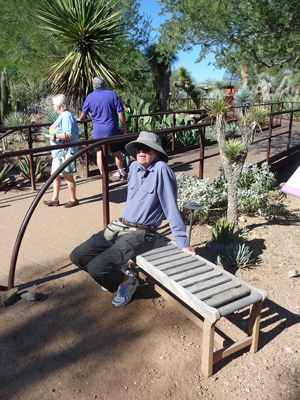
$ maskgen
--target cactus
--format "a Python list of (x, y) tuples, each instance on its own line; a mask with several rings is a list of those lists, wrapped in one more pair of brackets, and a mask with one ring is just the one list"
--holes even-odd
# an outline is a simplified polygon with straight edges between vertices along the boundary
[(1, 101), (0, 105), (1, 113), (1, 119), (3, 119), (11, 110), (10, 98), (9, 94), (9, 81), (7, 72), (7, 68), (4, 68), (1, 75)]

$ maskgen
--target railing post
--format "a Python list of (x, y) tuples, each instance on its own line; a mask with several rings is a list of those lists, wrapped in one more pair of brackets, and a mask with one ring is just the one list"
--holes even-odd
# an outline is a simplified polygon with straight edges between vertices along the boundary
[(138, 118), (136, 115), (135, 120), (135, 132), (138, 132)]
[[(175, 147), (175, 135), (173, 131), (172, 133), (172, 151), (174, 151)], [(175, 112), (173, 112), (173, 125), (174, 129), (176, 125), (176, 121)]]
[[(31, 187), (34, 192), (36, 190), (35, 177), (34, 168), (34, 164), (33, 155), (31, 154), (28, 155), (29, 159), (30, 167), (30, 171)], [(32, 142), (31, 127), (29, 127), (27, 128), (28, 138), (28, 148), (31, 149), (32, 149)]]
[(204, 155), (205, 137), (205, 126), (202, 126), (201, 128), (200, 145), (200, 153), (199, 170), (199, 178), (202, 179), (203, 179), (204, 161)]
[[(85, 177), (89, 177), (89, 159), (88, 152), (86, 152), (85, 155)], [(87, 123), (88, 122), (84, 121), (84, 140), (88, 140), (88, 134)], [(87, 145), (84, 146), (87, 147)]]
[(108, 146), (104, 143), (102, 146), (102, 185), (103, 207), (103, 226), (105, 229), (108, 225), (110, 221), (109, 199), (109, 188), (108, 167)]
[(270, 151), (271, 145), (272, 131), (273, 117), (270, 113), (269, 126), (269, 132), (268, 143), (266, 159), (268, 165), (269, 165)]
[(293, 117), (293, 113), (294, 115), (293, 111), (291, 111), (289, 125), (288, 137), (287, 142), (287, 154), (289, 154), (290, 144), (291, 135), (292, 129)]

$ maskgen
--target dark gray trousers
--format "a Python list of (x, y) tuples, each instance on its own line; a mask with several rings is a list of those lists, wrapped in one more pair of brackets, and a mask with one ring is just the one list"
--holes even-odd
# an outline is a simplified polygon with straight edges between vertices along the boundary
[(70, 256), (71, 261), (78, 267), (88, 272), (95, 281), (112, 293), (116, 291), (124, 279), (124, 273), (119, 270), (120, 267), (128, 262), (133, 257), (150, 250), (154, 247), (156, 239), (156, 233), (149, 230), (137, 229), (136, 231), (132, 231), (117, 238), (113, 241), (105, 239), (103, 230), (96, 234), (73, 250)]

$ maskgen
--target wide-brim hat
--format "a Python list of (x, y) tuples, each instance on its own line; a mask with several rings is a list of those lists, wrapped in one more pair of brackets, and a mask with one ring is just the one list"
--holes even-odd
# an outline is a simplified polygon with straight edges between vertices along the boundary
[(161, 145), (161, 140), (159, 136), (152, 132), (150, 132), (142, 131), (139, 136), (136, 140), (129, 143), (125, 146), (126, 151), (133, 157), (136, 158), (136, 148), (135, 148), (137, 144), (143, 144), (159, 152), (160, 154), (160, 159), (165, 162), (167, 163), (169, 158), (167, 154)]

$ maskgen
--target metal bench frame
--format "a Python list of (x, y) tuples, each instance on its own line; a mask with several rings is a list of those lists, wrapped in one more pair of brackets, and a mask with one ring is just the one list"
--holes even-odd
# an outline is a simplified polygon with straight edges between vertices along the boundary
[[(141, 279), (153, 285), (155, 290), (174, 305), (184, 314), (203, 330), (203, 339), (202, 360), (201, 371), (207, 378), (213, 374), (213, 363), (230, 355), (250, 345), (250, 352), (255, 353), (258, 348), (261, 310), (263, 302), (267, 297), (267, 292), (254, 287), (198, 255), (194, 256), (186, 254), (180, 251), (173, 242), (159, 235), (154, 249), (136, 257), (135, 262), (137, 266), (133, 267)], [(216, 323), (220, 318), (250, 306), (248, 330), (248, 336), (236, 342), (229, 344), (228, 337), (224, 338), (216, 330)], [(215, 340), (222, 348), (214, 352), (214, 344)]]

